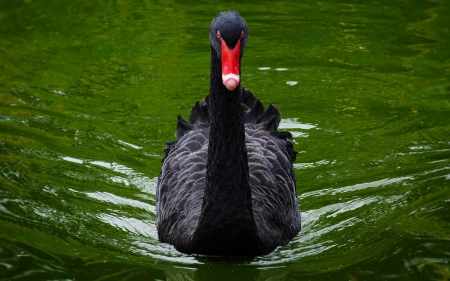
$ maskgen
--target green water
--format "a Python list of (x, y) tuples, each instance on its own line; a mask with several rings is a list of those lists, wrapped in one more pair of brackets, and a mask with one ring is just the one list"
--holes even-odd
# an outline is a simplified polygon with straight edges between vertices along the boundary
[[(359, 1), (352, 0), (298, 1), (248, 1), (244, 4), (200, 1), (74, 1), (0, 0), (0, 280), (450, 280), (450, 2), (445, 0)], [(239, 10), (249, 24), (250, 36), (242, 64), (242, 83), (267, 105), (271, 101), (282, 110), (282, 127), (293, 132), (298, 156), (295, 164), (303, 230), (290, 244), (267, 256), (248, 259), (224, 259), (182, 255), (168, 245), (158, 243), (155, 222), (155, 188), (166, 140), (172, 140), (178, 113), (187, 117), (189, 108), (209, 92), (209, 23), (218, 12), (230, 9)]]

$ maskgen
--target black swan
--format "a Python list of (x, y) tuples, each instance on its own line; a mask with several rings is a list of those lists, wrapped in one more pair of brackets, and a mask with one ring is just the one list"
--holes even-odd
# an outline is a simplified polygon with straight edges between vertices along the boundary
[(290, 141), (293, 137), (287, 132), (276, 132), (281, 118), (279, 110), (271, 104), (266, 110), (250, 91), (240, 86), (241, 68), (241, 60), (248, 37), (248, 28), (244, 19), (236, 11), (226, 11), (217, 15), (210, 25), (211, 58), (210, 93), (202, 102), (197, 102), (190, 112), (190, 123), (179, 116), (176, 133), (177, 142), (168, 142), (161, 172), (158, 179), (156, 197), (157, 228), (160, 242), (172, 244), (181, 253), (223, 256), (255, 256), (269, 254), (277, 247), (288, 244), (300, 231), (301, 225), (293, 166), (296, 154)]

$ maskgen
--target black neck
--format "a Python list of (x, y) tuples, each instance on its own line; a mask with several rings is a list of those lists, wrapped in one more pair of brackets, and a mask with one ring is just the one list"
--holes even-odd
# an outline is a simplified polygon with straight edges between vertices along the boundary
[(241, 109), (240, 90), (240, 84), (234, 91), (230, 91), (222, 84), (221, 62), (212, 46), (211, 49), (211, 68), (210, 97), (208, 105), (210, 112), (211, 122), (206, 173), (206, 185), (203, 204), (195, 239), (207, 249), (209, 243), (214, 243), (216, 250), (219, 243), (223, 248), (222, 252), (213, 252), (209, 254), (227, 254), (227, 250), (236, 252), (236, 248), (241, 248), (243, 252), (248, 253), (250, 248), (256, 241), (256, 226), (254, 222), (249, 178), (248, 161), (245, 142), (244, 117)]
[(225, 197), (233, 201), (228, 203), (240, 203), (245, 204), (247, 208), (251, 207), (251, 200), (248, 200), (250, 195), (250, 190), (248, 180), (249, 176), (247, 155), (245, 143), (244, 117), (241, 109), (240, 90), (240, 85), (230, 92), (223, 84), (222, 81), (221, 62), (215, 53), (215, 49), (212, 49), (211, 60), (211, 68), (210, 101), (208, 105), (210, 109), (211, 119), (211, 127), (209, 140), (207, 170), (206, 181), (207, 190), (205, 195), (214, 197), (206, 199), (210, 200), (217, 196), (221, 198)]

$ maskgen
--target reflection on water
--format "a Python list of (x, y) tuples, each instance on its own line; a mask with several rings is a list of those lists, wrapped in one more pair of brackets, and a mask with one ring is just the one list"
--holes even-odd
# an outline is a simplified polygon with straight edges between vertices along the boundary
[[(286, 280), (291, 270), (290, 266), (260, 267), (245, 267), (241, 266), (237, 263), (228, 265), (226, 263), (221, 265), (229, 269), (223, 271), (221, 277), (224, 280), (260, 280), (281, 281)], [(217, 271), (214, 269), (207, 269), (207, 267), (198, 267), (170, 266), (166, 268), (162, 265), (158, 265), (164, 270), (166, 280), (175, 281), (205, 280), (211, 280), (217, 278)]]
[(450, 5), (443, 1), (403, 1), (400, 5), (391, 1), (347, 2), (248, 2), (235, 5), (250, 26), (250, 40), (242, 62), (243, 82), (266, 106), (272, 101), (283, 113), (280, 131), (291, 131), (298, 154), (295, 167), (303, 227), (302, 232), (289, 244), (264, 257), (231, 259), (183, 255), (169, 245), (158, 242), (155, 221), (155, 188), (166, 141), (173, 140), (177, 114), (186, 115), (193, 104), (207, 94), (209, 83), (209, 51), (207, 29), (216, 12), (230, 8), (220, 3), (209, 4), (176, 2), (164, 5), (147, 2), (88, 3), (81, 1), (43, 4), (37, 1), (10, 1), (0, 4), (0, 191), (0, 280), (7, 280), (318, 280), (450, 280), (450, 101), (450, 36)]

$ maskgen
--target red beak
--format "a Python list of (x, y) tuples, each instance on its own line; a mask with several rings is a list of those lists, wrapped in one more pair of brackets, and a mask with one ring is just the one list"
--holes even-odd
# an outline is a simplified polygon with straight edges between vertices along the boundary
[(235, 89), (239, 85), (240, 81), (239, 65), (240, 53), (240, 39), (231, 51), (222, 39), (222, 50), (221, 54), (222, 66), (222, 77), (223, 83), (227, 89), (231, 91)]

